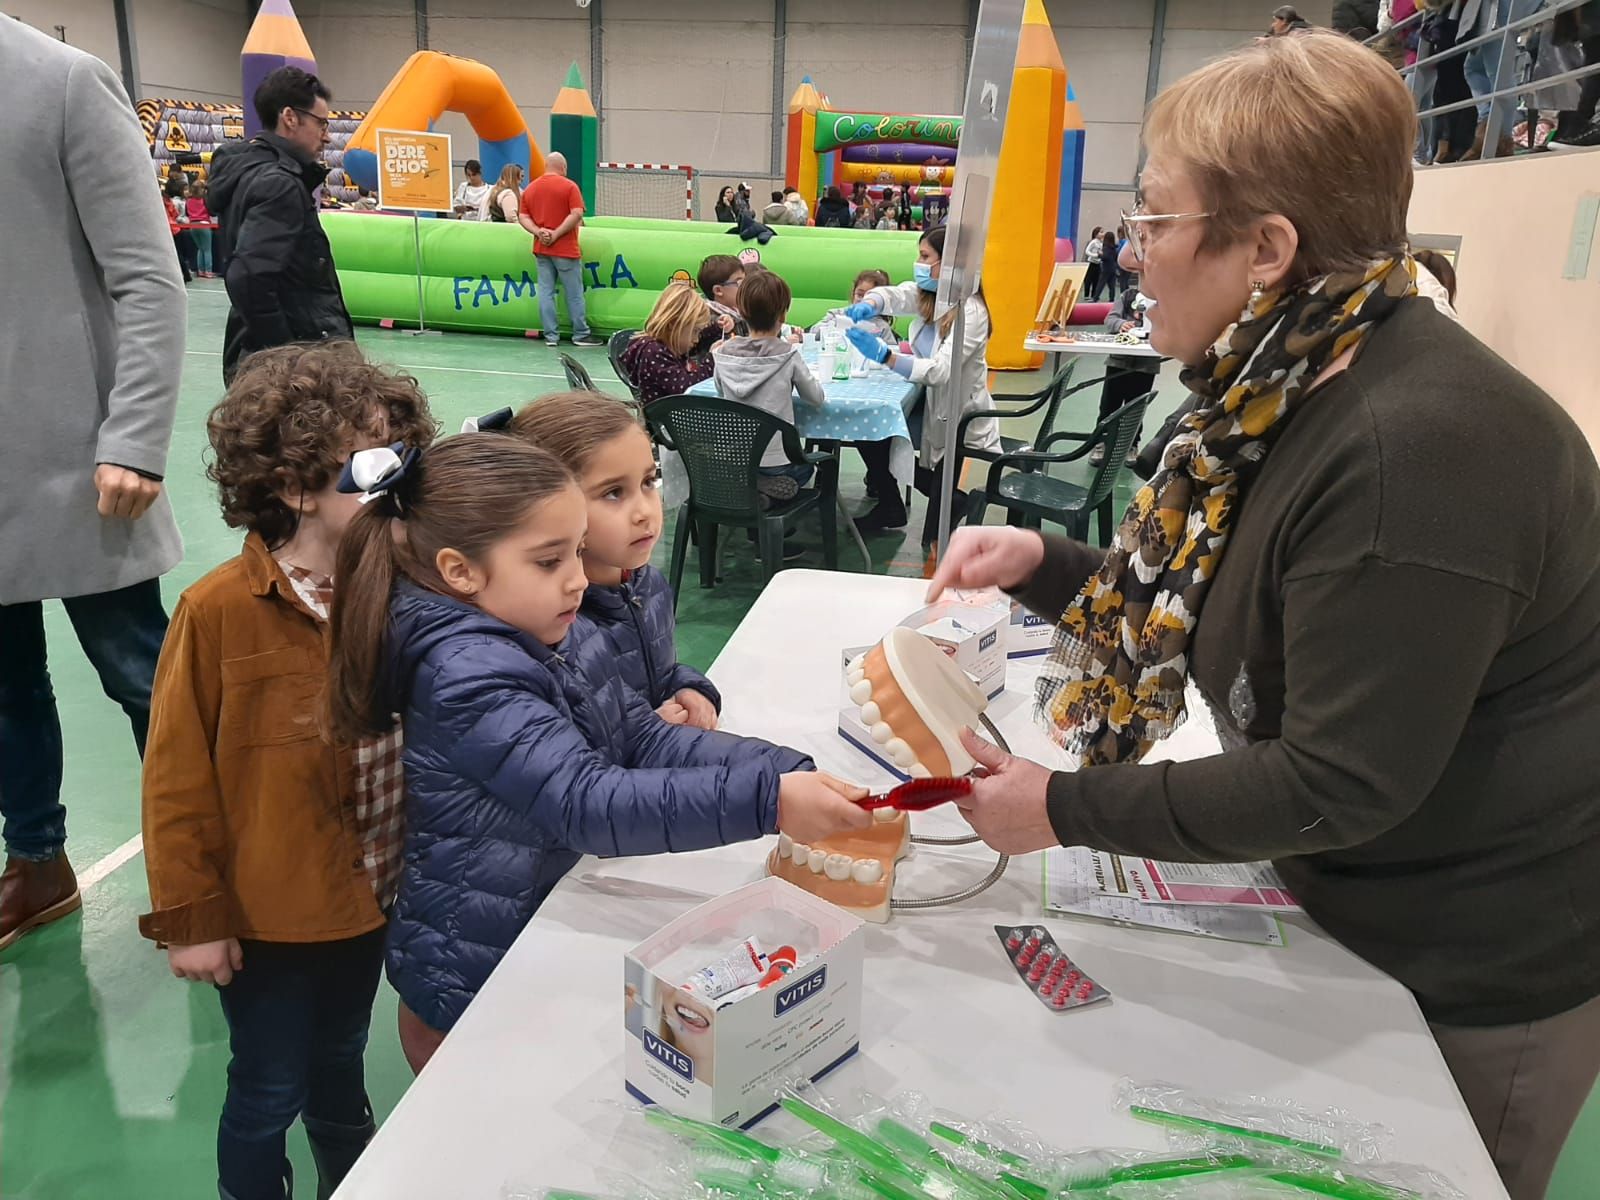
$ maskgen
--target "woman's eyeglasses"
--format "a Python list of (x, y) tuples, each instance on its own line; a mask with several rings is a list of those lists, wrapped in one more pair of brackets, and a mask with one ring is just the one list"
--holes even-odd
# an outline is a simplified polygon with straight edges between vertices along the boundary
[(1153, 227), (1159, 224), (1210, 218), (1215, 213), (1205, 212), (1156, 214), (1146, 212), (1140, 200), (1132, 212), (1122, 211), (1121, 218), (1129, 234), (1129, 243), (1138, 262), (1144, 260)]

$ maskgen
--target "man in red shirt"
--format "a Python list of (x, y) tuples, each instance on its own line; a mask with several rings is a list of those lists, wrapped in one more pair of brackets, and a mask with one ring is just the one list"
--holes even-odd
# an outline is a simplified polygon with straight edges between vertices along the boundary
[(532, 249), (536, 259), (541, 323), (546, 344), (554, 348), (560, 343), (555, 291), (559, 278), (572, 328), (572, 345), (593, 347), (605, 344), (591, 335), (587, 322), (578, 231), (584, 215), (584, 203), (580, 189), (566, 176), (567, 166), (564, 156), (558, 152), (547, 156), (545, 173), (530, 183), (521, 196), (519, 221), (534, 238)]

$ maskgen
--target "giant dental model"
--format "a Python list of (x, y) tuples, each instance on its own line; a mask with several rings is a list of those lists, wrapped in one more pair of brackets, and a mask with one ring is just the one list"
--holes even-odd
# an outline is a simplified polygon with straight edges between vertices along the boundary
[(847, 672), (851, 702), (859, 707), (861, 720), (873, 740), (902, 772), (913, 778), (965, 776), (976, 765), (959, 742), (962, 727), (976, 727), (987, 702), (978, 688), (936, 644), (912, 629), (897, 626), (873, 649), (848, 665)]
[[(964, 776), (976, 765), (960, 744), (960, 729), (976, 726), (987, 703), (979, 689), (936, 644), (914, 630), (897, 626), (874, 648), (847, 668), (851, 701), (861, 708), (861, 718), (874, 740), (903, 772), (914, 778)], [(811, 846), (781, 834), (767, 861), (767, 872), (869, 921), (884, 923), (889, 919), (896, 863), (910, 851), (910, 829), (907, 814), (883, 807), (874, 811), (874, 825), (860, 833), (841, 835)]]

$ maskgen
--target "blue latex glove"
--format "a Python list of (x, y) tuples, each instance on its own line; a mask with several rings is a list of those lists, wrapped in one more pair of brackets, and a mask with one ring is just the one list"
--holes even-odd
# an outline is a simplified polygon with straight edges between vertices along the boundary
[(891, 348), (878, 336), (856, 327), (851, 327), (845, 331), (846, 339), (865, 357), (872, 362), (882, 364), (891, 355)]
[(853, 321), (867, 320), (881, 315), (877, 307), (867, 300), (852, 304), (844, 309), (844, 315)]

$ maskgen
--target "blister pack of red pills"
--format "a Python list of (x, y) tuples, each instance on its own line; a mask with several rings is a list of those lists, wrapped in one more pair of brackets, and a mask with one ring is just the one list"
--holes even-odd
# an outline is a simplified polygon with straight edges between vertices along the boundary
[(1007, 955), (1023, 983), (1049, 1008), (1055, 1011), (1065, 1011), (1110, 998), (1111, 993), (1076, 966), (1042, 926), (996, 926), (995, 930)]

